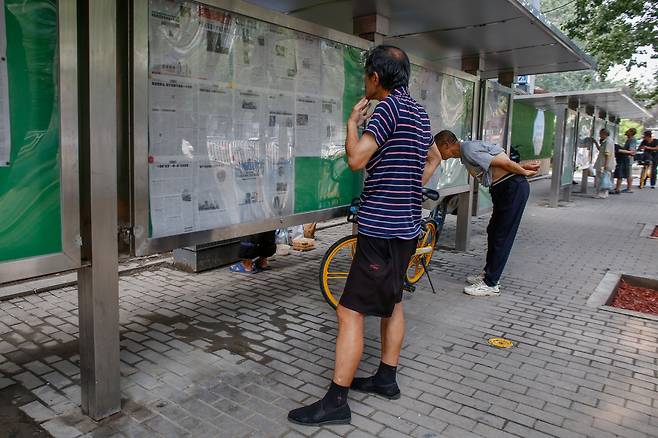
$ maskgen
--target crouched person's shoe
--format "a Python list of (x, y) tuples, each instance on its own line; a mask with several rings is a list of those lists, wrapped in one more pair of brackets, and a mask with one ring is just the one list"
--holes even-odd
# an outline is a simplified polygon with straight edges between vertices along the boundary
[(376, 394), (392, 400), (398, 400), (401, 396), (400, 390), (396, 382), (388, 384), (377, 384), (373, 376), (369, 377), (361, 378), (354, 378), (350, 387), (352, 389), (359, 392)]
[(325, 406), (322, 399), (310, 405), (295, 409), (290, 411), (288, 415), (288, 420), (293, 423), (301, 425), (312, 426), (347, 424), (351, 423), (351, 411), (348, 404), (346, 403), (338, 407)]

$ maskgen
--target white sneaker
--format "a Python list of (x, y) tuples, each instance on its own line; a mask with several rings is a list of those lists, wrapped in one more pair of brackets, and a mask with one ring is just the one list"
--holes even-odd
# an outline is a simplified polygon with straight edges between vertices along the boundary
[[(479, 283), (484, 281), (484, 273), (481, 273), (477, 275), (471, 275), (466, 277), (466, 282), (472, 285)], [(500, 283), (498, 283), (498, 286), (500, 286)]]
[(466, 282), (470, 284), (471, 285), (479, 283), (483, 281), (484, 279), (484, 273), (481, 273), (477, 275), (470, 275), (466, 277)]
[(485, 281), (481, 281), (472, 285), (464, 287), (464, 293), (473, 296), (499, 296), (500, 294), (499, 285), (491, 286), (486, 285)]

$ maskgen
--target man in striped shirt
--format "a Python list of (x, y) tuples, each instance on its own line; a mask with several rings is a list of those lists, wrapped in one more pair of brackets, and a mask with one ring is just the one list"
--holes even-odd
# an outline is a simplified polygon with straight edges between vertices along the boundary
[[(290, 421), (306, 425), (343, 424), (351, 422), (351, 413), (346, 399), (349, 388), (394, 399), (400, 398), (400, 391), (396, 382), (396, 370), (404, 335), (404, 320), (401, 300), (404, 276), (410, 259), (415, 251), (421, 224), (422, 184), (428, 181), (440, 161), (440, 154), (433, 141), (428, 114), (409, 94), (408, 88), (410, 65), (407, 55), (398, 48), (390, 46), (377, 46), (369, 52), (365, 64), (365, 82), (366, 96), (355, 105), (347, 123), (346, 153), (351, 170), (365, 169), (367, 173), (358, 216), (358, 236), (357, 247), (344, 291), (337, 309), (339, 331), (336, 346), (336, 360), (332, 383), (326, 395), (320, 400), (310, 405), (291, 411), (288, 416)], [(373, 377), (354, 378), (363, 350), (364, 319), (366, 315), (381, 317), (382, 348), (379, 369)], [(361, 137), (358, 136), (358, 127), (365, 123), (370, 100), (379, 101)]]

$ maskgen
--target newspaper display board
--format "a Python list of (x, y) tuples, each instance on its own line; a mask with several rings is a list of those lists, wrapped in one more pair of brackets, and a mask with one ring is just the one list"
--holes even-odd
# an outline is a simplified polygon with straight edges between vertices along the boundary
[(8, 90), (9, 88), (7, 67), (8, 63), (7, 58), (7, 44), (4, 6), (4, 0), (0, 0), (0, 167), (5, 167), (10, 165), (11, 149), (10, 121), (9, 106), (9, 95)]
[[(511, 96), (509, 92), (503, 90), (487, 81), (485, 89), (485, 93), (482, 118), (482, 140), (499, 145), (506, 150), (506, 142), (508, 126), (508, 118)], [(493, 205), (488, 188), (478, 185), (478, 211), (484, 210), (492, 207)]]
[(593, 143), (592, 141), (594, 117), (586, 114), (583, 112), (579, 112), (578, 117), (578, 133), (576, 159), (576, 167), (581, 170), (589, 168), (593, 164), (592, 155)]
[[(428, 114), (433, 134), (445, 129), (451, 130), (461, 140), (472, 140), (473, 103), (475, 83), (444, 73), (434, 71), (412, 63), (410, 84), (409, 85), (410, 93), (415, 100), (425, 108)], [(468, 185), (468, 173), (459, 159), (449, 159), (443, 161), (427, 185), (439, 190)]]
[(360, 174), (349, 171), (344, 155), (344, 123), (352, 104), (363, 93), (361, 50), (283, 27), (192, 1), (149, 0), (149, 157), (150, 237), (164, 237), (252, 222), (348, 204), (360, 189)]
[[(606, 119), (596, 118), (594, 120), (594, 129), (592, 133), (593, 138), (597, 144), (600, 144), (600, 130), (606, 128)], [(595, 145), (593, 145), (592, 148), (591, 158), (591, 162), (592, 166), (596, 163), (599, 153), (599, 148)]]
[(574, 170), (575, 150), (577, 139), (577, 121), (578, 115), (576, 111), (568, 109), (566, 111), (564, 137), (561, 179), (561, 186), (570, 186), (573, 180)]

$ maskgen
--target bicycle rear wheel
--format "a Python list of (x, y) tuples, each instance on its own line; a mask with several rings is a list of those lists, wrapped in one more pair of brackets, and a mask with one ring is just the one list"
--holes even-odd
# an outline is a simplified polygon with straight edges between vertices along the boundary
[(406, 279), (407, 283), (412, 285), (419, 281), (422, 276), (425, 272), (425, 266), (429, 266), (437, 241), (437, 224), (432, 220), (430, 220), (425, 223), (425, 230), (419, 237), (416, 252), (411, 258), (406, 273)]
[(319, 277), (320, 288), (324, 298), (335, 310), (337, 306), (344, 289), (347, 278), (356, 249), (357, 239), (357, 235), (350, 235), (342, 238), (333, 244), (325, 254), (321, 263)]

